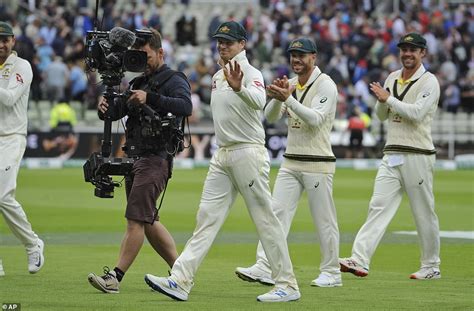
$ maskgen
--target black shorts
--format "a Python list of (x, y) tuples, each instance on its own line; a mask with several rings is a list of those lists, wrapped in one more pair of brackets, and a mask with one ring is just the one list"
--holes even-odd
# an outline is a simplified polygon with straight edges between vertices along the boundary
[(125, 215), (127, 219), (153, 224), (154, 220), (159, 220), (158, 211), (156, 207), (156, 202), (164, 188), (168, 179), (170, 166), (168, 160), (156, 155), (151, 155), (140, 158), (134, 162), (132, 173), (125, 178), (127, 199), (127, 205)]
[(350, 149), (358, 149), (362, 148), (363, 135), (363, 131), (361, 130), (351, 130), (350, 137)]

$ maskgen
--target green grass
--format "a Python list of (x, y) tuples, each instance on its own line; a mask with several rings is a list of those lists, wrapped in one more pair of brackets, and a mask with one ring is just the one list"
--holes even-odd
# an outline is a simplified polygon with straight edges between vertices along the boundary
[[(401, 230), (413, 231), (415, 228), (407, 200), (403, 201), (372, 261), (370, 276), (364, 279), (343, 274), (344, 287), (327, 289), (310, 287), (308, 283), (318, 275), (319, 248), (304, 196), (294, 220), (289, 245), (296, 275), (302, 292), (302, 299), (295, 303), (263, 305), (256, 302), (255, 297), (270, 289), (261, 285), (243, 282), (234, 276), (235, 267), (253, 264), (255, 256), (256, 233), (242, 200), (238, 199), (216, 241), (197, 273), (193, 290), (187, 302), (179, 303), (159, 294), (151, 292), (143, 281), (144, 273), (166, 275), (168, 267), (146, 244), (125, 278), (118, 295), (104, 295), (88, 285), (86, 277), (89, 272), (100, 273), (103, 265), (114, 267), (125, 225), (124, 210), (125, 201), (123, 188), (117, 189), (114, 199), (98, 199), (93, 196), (93, 187), (83, 181), (82, 172), (78, 169), (48, 170), (24, 170), (20, 172), (17, 198), (24, 207), (35, 231), (46, 240), (46, 263), (42, 271), (35, 275), (29, 275), (26, 268), (26, 257), (23, 249), (7, 228), (2, 218), (0, 222), (0, 253), (7, 275), (0, 279), (0, 302), (16, 302), (22, 304), (22, 310), (161, 310), (308, 310), (473, 310), (474, 244), (472, 240), (454, 239), (442, 239), (441, 258), (442, 279), (428, 282), (408, 280), (408, 275), (418, 269), (419, 251), (416, 237), (395, 235), (390, 232)], [(349, 255), (353, 238), (365, 219), (376, 171), (359, 171), (339, 169), (335, 175), (334, 192), (341, 235), (341, 256)], [(195, 216), (207, 169), (176, 170), (167, 191), (161, 213), (161, 219), (175, 237), (180, 251), (195, 227)], [(435, 177), (436, 207), (442, 230), (474, 231), (474, 205), (474, 171), (437, 171)], [(272, 170), (272, 181), (276, 175), (276, 170)]]

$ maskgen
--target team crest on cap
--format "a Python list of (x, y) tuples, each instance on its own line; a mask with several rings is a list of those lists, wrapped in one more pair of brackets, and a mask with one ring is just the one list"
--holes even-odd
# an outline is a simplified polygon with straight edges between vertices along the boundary
[(409, 42), (413, 41), (413, 37), (409, 36), (408, 36), (404, 38), (404, 41), (408, 41)]
[(291, 48), (299, 48), (303, 47), (303, 44), (299, 41), (294, 42), (291, 46)]
[(226, 26), (224, 26), (220, 28), (219, 31), (220, 32), (224, 33), (228, 33), (230, 30), (230, 28)]

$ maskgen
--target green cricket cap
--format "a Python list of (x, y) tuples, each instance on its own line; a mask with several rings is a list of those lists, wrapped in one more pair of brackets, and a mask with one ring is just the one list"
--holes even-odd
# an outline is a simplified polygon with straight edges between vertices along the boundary
[(243, 40), (247, 41), (247, 33), (245, 29), (240, 23), (233, 21), (229, 21), (222, 23), (217, 29), (212, 37), (217, 39), (220, 38), (225, 39), (231, 41), (239, 41)]
[(297, 51), (305, 53), (316, 53), (317, 51), (316, 45), (313, 40), (303, 37), (304, 38), (299, 38), (292, 41), (289, 46), (287, 50), (288, 52)]
[(0, 22), (0, 36), (14, 36), (14, 34), (11, 25), (5, 22)]
[(403, 45), (412, 45), (420, 48), (427, 49), (426, 40), (424, 37), (417, 33), (409, 33), (402, 37), (397, 45), (397, 47), (399, 47)]

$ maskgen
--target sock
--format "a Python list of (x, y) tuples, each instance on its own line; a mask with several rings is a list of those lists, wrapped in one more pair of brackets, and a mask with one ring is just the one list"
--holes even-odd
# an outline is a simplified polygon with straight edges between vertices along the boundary
[(119, 281), (120, 283), (123, 278), (125, 274), (125, 272), (124, 272), (120, 269), (117, 267), (116, 266), (113, 270), (116, 272), (116, 276), (118, 281)]

